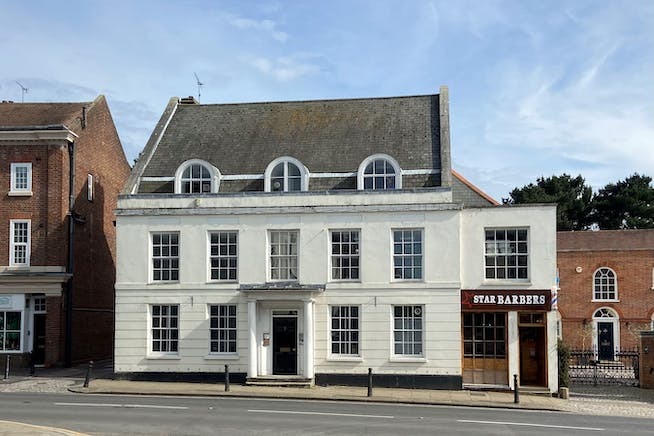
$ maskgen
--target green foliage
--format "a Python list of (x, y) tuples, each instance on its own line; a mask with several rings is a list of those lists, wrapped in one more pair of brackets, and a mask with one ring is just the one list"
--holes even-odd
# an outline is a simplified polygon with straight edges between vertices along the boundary
[(637, 229), (654, 228), (654, 189), (651, 184), (653, 178), (643, 175), (635, 174), (623, 180), (619, 181), (615, 184), (611, 183), (600, 189), (593, 200), (593, 212), (592, 217), (601, 230), (614, 229)]
[(592, 224), (591, 215), (592, 188), (586, 185), (584, 178), (580, 175), (574, 178), (567, 174), (562, 174), (561, 176), (543, 177), (538, 178), (536, 184), (531, 183), (521, 188), (515, 188), (510, 194), (510, 198), (503, 200), (505, 204), (548, 203), (557, 203), (557, 231), (582, 230), (586, 229)]
[(559, 339), (557, 344), (558, 358), (558, 381), (559, 387), (569, 387), (570, 383), (570, 364), (571, 352), (569, 346)]

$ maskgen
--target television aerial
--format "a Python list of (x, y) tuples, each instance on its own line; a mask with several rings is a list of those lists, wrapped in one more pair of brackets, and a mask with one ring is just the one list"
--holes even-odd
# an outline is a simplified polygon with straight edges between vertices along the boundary
[(201, 93), (201, 87), (205, 84), (201, 82), (197, 74), (195, 72), (193, 73), (196, 79), (196, 82), (198, 90), (198, 103), (200, 103)]
[(24, 95), (28, 92), (28, 88), (21, 84), (20, 82), (16, 81), (16, 83), (20, 86), (21, 90), (21, 103), (24, 103)]

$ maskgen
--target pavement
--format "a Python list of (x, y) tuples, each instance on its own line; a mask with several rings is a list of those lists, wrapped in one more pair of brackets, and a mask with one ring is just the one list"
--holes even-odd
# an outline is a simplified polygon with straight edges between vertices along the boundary
[[(88, 387), (83, 386), (87, 367), (37, 369), (33, 376), (26, 373), (10, 375), (9, 379), (0, 381), (0, 392), (72, 392), (90, 394), (113, 394), (238, 397), (371, 402), (521, 409), (566, 412), (582, 414), (648, 418), (654, 419), (654, 390), (622, 386), (572, 386), (569, 399), (565, 400), (546, 395), (520, 392), (519, 403), (514, 403), (514, 393), (508, 391), (403, 389), (397, 388), (373, 388), (373, 396), (367, 397), (367, 387), (333, 386), (314, 386), (310, 388), (251, 386), (232, 384), (227, 392), (223, 383), (147, 382), (114, 379), (111, 370), (111, 362), (96, 364)], [(0, 435), (27, 434), (80, 434), (61, 429), (45, 428), (42, 433), (38, 428), (0, 421)]]

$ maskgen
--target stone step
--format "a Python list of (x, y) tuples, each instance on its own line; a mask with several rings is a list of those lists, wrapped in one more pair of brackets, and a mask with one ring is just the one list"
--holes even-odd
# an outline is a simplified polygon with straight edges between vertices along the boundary
[(246, 385), (257, 386), (289, 387), (297, 387), (310, 388), (313, 383), (312, 379), (299, 376), (264, 376), (262, 377), (248, 377), (246, 380)]

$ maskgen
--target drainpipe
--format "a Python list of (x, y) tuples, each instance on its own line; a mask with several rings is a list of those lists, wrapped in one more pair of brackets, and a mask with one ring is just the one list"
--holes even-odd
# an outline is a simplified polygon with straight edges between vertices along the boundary
[(68, 259), (66, 272), (72, 275), (67, 281), (66, 292), (66, 305), (65, 318), (66, 322), (65, 337), (65, 366), (68, 367), (72, 366), (72, 341), (73, 301), (73, 263), (74, 259), (73, 250), (74, 222), (73, 210), (74, 206), (75, 158), (75, 145), (73, 140), (68, 143), (69, 165), (69, 197), (68, 220)]

